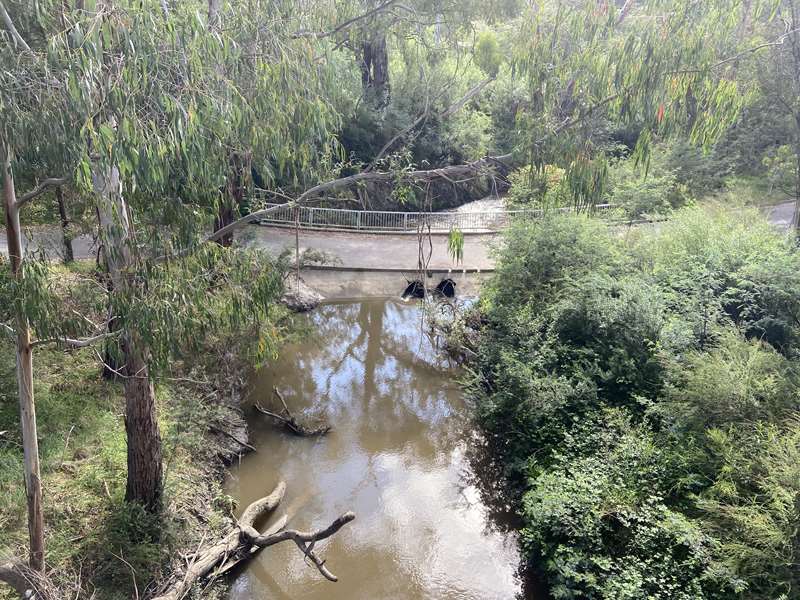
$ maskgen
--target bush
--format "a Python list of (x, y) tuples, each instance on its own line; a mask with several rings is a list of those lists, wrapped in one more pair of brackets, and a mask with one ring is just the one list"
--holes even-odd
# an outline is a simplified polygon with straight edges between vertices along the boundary
[(562, 457), (549, 471), (534, 479), (524, 499), (524, 513), (527, 523), (522, 537), (533, 553), (543, 556), (552, 594), (554, 598), (673, 599), (695, 600), (708, 597), (708, 572), (712, 562), (712, 540), (691, 520), (665, 505), (663, 490), (666, 486), (663, 453), (654, 437), (644, 428), (636, 427), (623, 413), (611, 411), (588, 425), (579, 426), (562, 448)]
[(657, 230), (631, 232), (625, 241), (606, 226), (585, 217), (550, 215), (538, 222), (518, 223), (507, 231), (498, 253), (497, 269), (480, 304), (483, 326), (471, 387), (479, 417), (509, 483), (510, 504), (519, 507), (524, 523), (523, 542), (532, 564), (539, 566), (555, 598), (771, 599), (800, 597), (798, 574), (800, 515), (800, 400), (796, 362), (800, 307), (800, 256), (791, 241), (774, 230), (755, 212), (724, 213), (714, 209), (684, 208)]
[(704, 529), (720, 541), (714, 552), (717, 562), (734, 577), (735, 589), (742, 597), (762, 599), (800, 597), (800, 533), (800, 420), (797, 415), (780, 425), (760, 423), (723, 430), (713, 429), (708, 432), (707, 461), (717, 467), (712, 485), (697, 499)]
[(702, 432), (708, 429), (760, 421), (778, 422), (800, 407), (800, 395), (798, 391), (798, 379), (789, 361), (769, 346), (756, 340), (745, 341), (735, 329), (723, 333), (716, 346), (708, 352), (693, 352), (684, 360), (677, 361), (671, 370), (670, 383), (666, 386), (664, 402), (658, 407), (665, 419), (680, 430)]
[(495, 274), (484, 293), (483, 300), (490, 317), (502, 322), (509, 312), (515, 312), (516, 308), (531, 303), (545, 303), (564, 286), (569, 278), (576, 279), (585, 274), (592, 273), (598, 274), (619, 272), (623, 268), (625, 260), (621, 252), (621, 243), (615, 236), (611, 235), (604, 224), (581, 215), (547, 215), (542, 220), (518, 222), (507, 231), (502, 244), (496, 252), (497, 264)]

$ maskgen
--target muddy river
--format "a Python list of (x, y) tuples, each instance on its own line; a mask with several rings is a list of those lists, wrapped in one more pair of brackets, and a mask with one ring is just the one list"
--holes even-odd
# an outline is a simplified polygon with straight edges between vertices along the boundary
[(421, 330), (420, 306), (393, 300), (357, 301), (325, 304), (308, 316), (314, 333), (282, 349), (280, 358), (254, 375), (250, 399), (278, 411), (281, 404), (273, 397), (273, 386), (282, 392), (290, 409), (307, 420), (324, 419), (334, 427), (327, 436), (313, 439), (290, 436), (261, 414), (250, 414), (251, 441), (258, 449), (232, 469), (227, 491), (243, 506), (269, 492), (279, 479), (287, 482), (287, 492), (281, 509), (291, 515), (290, 526), (300, 529), (324, 527), (341, 513), (352, 509), (358, 518), (320, 546), (330, 568), (341, 580), (332, 584), (306, 563), (295, 545), (286, 542), (263, 552), (234, 578), (231, 599), (386, 600), (504, 600), (520, 597), (522, 588), (518, 573), (520, 558), (515, 537), (498, 524), (482, 501), (476, 481), (487, 479), (478, 469), (465, 401), (457, 383), (458, 372), (437, 353)]

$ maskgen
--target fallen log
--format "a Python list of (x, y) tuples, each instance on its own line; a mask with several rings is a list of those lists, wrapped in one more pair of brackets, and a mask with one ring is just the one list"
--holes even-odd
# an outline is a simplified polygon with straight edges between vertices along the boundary
[(317, 427), (309, 427), (298, 422), (289, 409), (287, 404), (283, 396), (277, 388), (273, 388), (274, 395), (282, 402), (284, 415), (272, 412), (264, 408), (257, 403), (254, 406), (256, 410), (280, 422), (292, 433), (297, 436), (308, 437), (328, 434), (331, 429), (331, 425), (321, 425)]
[(65, 597), (45, 572), (32, 569), (26, 564), (14, 557), (0, 557), (0, 583), (4, 583), (11, 587), (23, 600), (61, 600)]
[(255, 527), (255, 522), (264, 515), (275, 510), (280, 503), (285, 493), (285, 483), (280, 482), (271, 494), (250, 504), (239, 519), (237, 527), (216, 543), (198, 552), (186, 569), (173, 574), (173, 583), (153, 600), (180, 600), (198, 580), (219, 577), (240, 562), (250, 558), (262, 549), (286, 541), (293, 541), (308, 559), (312, 562), (326, 579), (334, 582), (338, 579), (327, 567), (324, 561), (314, 551), (315, 544), (335, 534), (345, 525), (356, 517), (352, 512), (347, 512), (340, 516), (324, 529), (306, 532), (285, 528), (287, 520), (285, 516), (261, 534)]

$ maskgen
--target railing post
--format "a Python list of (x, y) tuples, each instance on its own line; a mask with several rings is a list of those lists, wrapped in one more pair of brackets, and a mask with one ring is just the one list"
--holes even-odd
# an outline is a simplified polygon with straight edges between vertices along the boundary
[(361, 228), (361, 211), (358, 211), (357, 214), (357, 221), (356, 228), (360, 230)]
[(309, 210), (309, 226), (313, 225), (314, 219), (314, 214), (315, 208), (311, 207), (307, 210)]
[(408, 228), (408, 213), (404, 213), (403, 224), (403, 229), (405, 232)]

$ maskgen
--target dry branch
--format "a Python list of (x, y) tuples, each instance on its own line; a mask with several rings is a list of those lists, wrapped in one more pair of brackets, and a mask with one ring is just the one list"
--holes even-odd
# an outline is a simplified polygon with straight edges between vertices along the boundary
[(176, 581), (166, 590), (154, 600), (178, 600), (184, 596), (197, 581), (209, 577), (216, 577), (230, 570), (232, 566), (251, 557), (261, 549), (289, 540), (294, 541), (308, 559), (312, 561), (322, 575), (331, 581), (337, 581), (336, 577), (325, 565), (325, 561), (314, 553), (314, 546), (317, 542), (330, 537), (356, 517), (352, 512), (345, 513), (335, 520), (326, 528), (309, 532), (288, 529), (284, 529), (287, 520), (284, 516), (274, 525), (262, 534), (255, 527), (256, 520), (275, 510), (280, 503), (285, 493), (285, 484), (281, 481), (270, 495), (254, 502), (247, 507), (239, 520), (238, 526), (213, 545), (198, 553), (184, 571), (176, 572), (173, 576)]
[(300, 423), (296, 419), (289, 409), (287, 404), (283, 396), (276, 387), (272, 389), (274, 393), (282, 403), (284, 415), (275, 413), (263, 408), (257, 403), (254, 405), (257, 410), (262, 413), (281, 422), (294, 435), (306, 437), (325, 435), (331, 430), (331, 426), (328, 425), (311, 428)]
[(347, 29), (351, 26), (360, 21), (373, 16), (397, 4), (398, 0), (387, 0), (376, 7), (362, 14), (347, 20), (328, 31), (316, 32), (303, 30), (297, 31), (292, 34), (292, 38), (307, 38), (320, 39), (332, 36)]
[(1, 559), (0, 566), (0, 583), (6, 583), (24, 600), (61, 600), (64, 596), (46, 573), (34, 570), (24, 563), (14, 557), (6, 557)]

